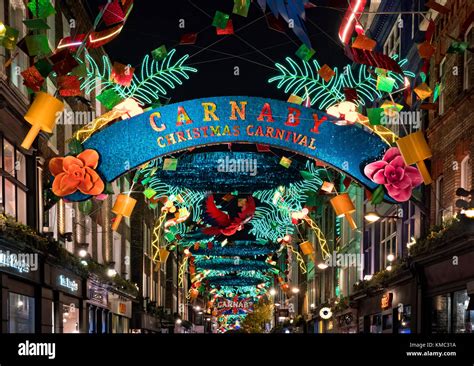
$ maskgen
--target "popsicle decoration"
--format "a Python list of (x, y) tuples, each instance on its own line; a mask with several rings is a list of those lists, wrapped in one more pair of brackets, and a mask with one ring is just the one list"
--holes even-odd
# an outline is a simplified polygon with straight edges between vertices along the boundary
[(352, 201), (350, 197), (347, 193), (343, 193), (331, 198), (330, 202), (337, 216), (340, 217), (345, 216), (352, 230), (357, 229), (357, 226), (351, 214), (356, 211)]
[(304, 255), (309, 255), (314, 263), (315, 261), (315, 254), (314, 249), (312, 243), (308, 241), (303, 241), (305, 242), (300, 243), (299, 246), (301, 250)]
[(130, 217), (137, 201), (128, 195), (126, 194), (120, 194), (117, 198), (112, 210), (117, 216), (116, 216), (112, 226), (112, 230), (115, 231), (117, 230), (120, 224), (122, 217)]
[(408, 135), (397, 140), (396, 142), (402, 156), (406, 164), (409, 165), (416, 164), (423, 178), (424, 184), (428, 185), (432, 183), (432, 179), (426, 166), (423, 160), (430, 158), (432, 154), (431, 150), (427, 143), (421, 130)]
[(59, 113), (63, 111), (64, 107), (64, 103), (52, 96), (44, 92), (38, 92), (32, 104), (24, 117), (24, 118), (31, 126), (30, 130), (20, 146), (25, 149), (29, 149), (39, 133), (41, 131), (52, 133)]

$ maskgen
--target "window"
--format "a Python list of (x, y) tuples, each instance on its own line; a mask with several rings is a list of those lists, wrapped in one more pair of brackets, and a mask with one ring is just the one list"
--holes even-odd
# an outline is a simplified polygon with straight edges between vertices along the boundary
[(474, 319), (474, 311), (469, 309), (470, 297), (466, 290), (463, 290), (437, 296), (432, 299), (432, 317), (431, 321), (432, 329), (432, 333), (473, 333), (472, 322)]
[(384, 269), (391, 264), (387, 257), (392, 254), (396, 259), (397, 255), (397, 237), (396, 224), (394, 219), (384, 219), (381, 223), (380, 232), (380, 236), (381, 258), (380, 257), (381, 264), (381, 268)]
[(472, 331), (470, 314), (471, 312), (467, 310), (470, 298), (469, 297), (466, 290), (463, 291), (458, 291), (453, 293), (453, 330), (451, 330), (455, 333), (471, 333)]
[[(25, 70), (28, 66), (28, 55), (18, 48), (13, 52), (18, 52), (18, 56), (14, 57), (10, 69), (10, 79), (13, 85), (15, 85), (26, 98), (28, 94), (26, 87), (23, 84), (23, 80), (19, 71)], [(27, 31), (26, 27), (23, 22), (27, 17), (26, 7), (22, 1), (11, 1), (9, 7), (9, 26), (19, 30), (18, 40), (22, 39), (26, 35)]]
[(444, 87), (446, 63), (446, 57), (444, 57), (440, 63), (439, 68), (439, 78), (440, 86), (439, 105), (439, 109), (438, 111), (441, 116), (444, 113), (445, 109), (445, 104)]
[(398, 311), (398, 333), (403, 334), (407, 334), (411, 333), (411, 305), (402, 305), (401, 308), (399, 304)]
[(384, 44), (383, 51), (384, 49), (384, 54), (391, 56), (396, 55), (401, 55), (401, 29), (402, 21), (400, 15), (397, 19)]
[(431, 327), (432, 333), (449, 333), (451, 326), (451, 319), (450, 315), (451, 311), (451, 298), (449, 294), (447, 295), (440, 295), (433, 298), (432, 303), (432, 322)]
[(20, 152), (9, 141), (0, 138), (0, 142), (3, 146), (0, 150), (0, 202), (3, 206), (3, 210), (6, 214), (11, 216), (23, 224), (27, 224), (27, 203), (26, 170), (26, 157)]
[[(49, 46), (52, 50), (56, 49), (56, 17), (57, 16), (53, 15), (47, 18), (47, 23), (50, 29), (47, 30), (47, 35)], [(55, 0), (50, 0), (52, 6), (55, 6)]]
[(444, 185), (444, 180), (443, 176), (441, 176), (436, 180), (435, 195), (435, 200), (436, 214), (435, 221), (437, 225), (441, 224), (442, 223), (443, 215), (443, 210), (442, 201)]
[(69, 305), (62, 305), (63, 331), (63, 333), (79, 333), (79, 311), (73, 303)]
[(35, 333), (35, 305), (34, 298), (10, 292), (8, 299), (8, 325), (9, 333)]
[(472, 182), (471, 184), (472, 171), (472, 167), (470, 157), (468, 154), (461, 162), (461, 182), (460, 186), (465, 189), (469, 191), (471, 190)]
[[(474, 56), (472, 52), (464, 52), (464, 89), (467, 90), (474, 85)], [(474, 26), (472, 23), (465, 34), (464, 41), (469, 43), (469, 47), (472, 47), (474, 44)]]

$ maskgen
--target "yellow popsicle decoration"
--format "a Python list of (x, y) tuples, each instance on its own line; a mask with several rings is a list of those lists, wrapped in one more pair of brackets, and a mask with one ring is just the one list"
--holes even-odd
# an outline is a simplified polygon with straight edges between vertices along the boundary
[(43, 92), (38, 92), (34, 100), (24, 118), (27, 122), (31, 124), (31, 127), (21, 146), (25, 149), (29, 149), (41, 130), (48, 133), (52, 133), (59, 113), (63, 111), (65, 104), (53, 96)]
[(430, 158), (432, 154), (431, 150), (427, 143), (421, 130), (416, 132), (408, 135), (397, 140), (396, 142), (402, 156), (406, 164), (409, 165), (416, 164), (423, 178), (425, 186), (432, 183), (432, 179), (426, 166), (423, 160)]
[(352, 230), (357, 229), (357, 226), (351, 214), (356, 211), (352, 201), (348, 193), (343, 193), (331, 198), (330, 202), (337, 216), (340, 217), (345, 216)]
[(120, 224), (121, 220), (123, 216), (130, 217), (137, 201), (128, 195), (124, 194), (120, 194), (117, 199), (111, 211), (117, 215), (113, 223), (112, 228), (113, 232), (117, 230)]

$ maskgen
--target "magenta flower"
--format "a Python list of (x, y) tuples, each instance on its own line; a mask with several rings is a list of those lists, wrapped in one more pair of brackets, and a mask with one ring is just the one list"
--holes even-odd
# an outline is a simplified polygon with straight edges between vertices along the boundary
[(364, 173), (369, 179), (378, 184), (383, 184), (386, 188), (389, 195), (395, 200), (399, 202), (407, 201), (411, 197), (412, 189), (423, 183), (423, 179), (417, 168), (406, 165), (397, 147), (392, 147), (385, 152), (383, 159), (369, 164), (364, 169)]

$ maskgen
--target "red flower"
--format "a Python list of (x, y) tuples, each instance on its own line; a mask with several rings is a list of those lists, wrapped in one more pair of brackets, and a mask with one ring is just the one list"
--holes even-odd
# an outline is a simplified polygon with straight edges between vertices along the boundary
[(101, 194), (104, 189), (104, 183), (95, 170), (98, 164), (99, 156), (95, 150), (88, 149), (79, 154), (77, 157), (70, 156), (50, 159), (49, 166), (50, 171), (55, 178), (53, 184), (52, 190), (55, 195), (59, 197), (63, 197), (72, 194), (78, 190), (84, 194), (93, 196)]

